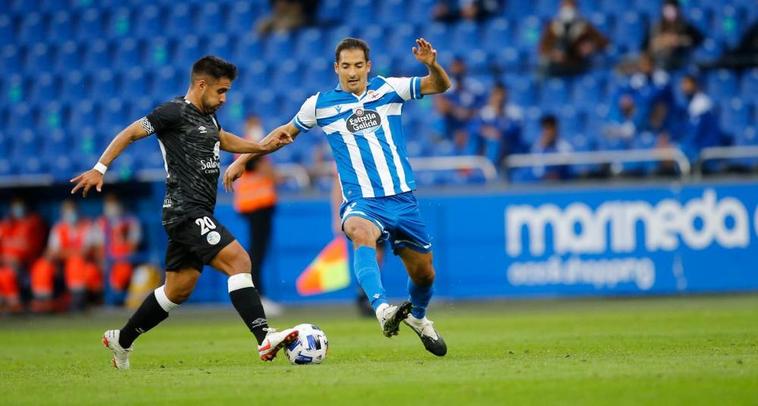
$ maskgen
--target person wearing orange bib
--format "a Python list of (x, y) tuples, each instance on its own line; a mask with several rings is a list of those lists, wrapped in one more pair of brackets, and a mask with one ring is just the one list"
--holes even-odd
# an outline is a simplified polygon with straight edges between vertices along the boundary
[[(272, 223), (277, 202), (276, 181), (276, 174), (273, 164), (266, 155), (247, 161), (244, 174), (234, 183), (234, 206), (236, 211), (247, 219), (249, 230), (249, 251), (251, 258), (253, 283), (260, 293), (262, 302), (267, 313), (275, 316), (282, 312), (281, 306), (267, 298), (262, 279), (262, 271), (267, 252), (272, 231)], [(258, 117), (250, 115), (245, 122), (245, 138), (252, 141), (260, 141), (265, 135)]]

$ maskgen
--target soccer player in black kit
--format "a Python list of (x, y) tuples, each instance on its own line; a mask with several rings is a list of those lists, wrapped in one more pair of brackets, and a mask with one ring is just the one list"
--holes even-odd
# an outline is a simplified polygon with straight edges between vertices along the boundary
[(128, 369), (133, 341), (168, 317), (170, 311), (186, 300), (192, 292), (204, 265), (208, 264), (228, 275), (228, 290), (233, 305), (257, 340), (259, 356), (263, 361), (271, 361), (280, 349), (297, 338), (297, 330), (289, 329), (279, 332), (269, 328), (259, 295), (252, 282), (250, 258), (245, 250), (226, 228), (214, 218), (219, 169), (219, 150), (237, 153), (267, 154), (291, 142), (290, 136), (284, 133), (272, 135), (259, 143), (247, 141), (222, 129), (214, 113), (223, 105), (237, 73), (235, 65), (213, 56), (206, 56), (195, 62), (192, 67), (190, 87), (185, 96), (172, 99), (159, 106), (146, 116), (134, 122), (118, 134), (106, 149), (94, 167), (71, 180), (75, 184), (72, 195), (81, 189), (84, 197), (93, 186), (99, 192), (102, 188), (104, 175), (108, 166), (130, 144), (153, 133), (157, 135), (165, 163), (167, 188), (163, 205), (162, 222), (169, 238), (166, 256), (166, 283), (148, 296), (122, 329), (105, 331), (102, 341), (113, 354), (113, 365), (119, 369)]

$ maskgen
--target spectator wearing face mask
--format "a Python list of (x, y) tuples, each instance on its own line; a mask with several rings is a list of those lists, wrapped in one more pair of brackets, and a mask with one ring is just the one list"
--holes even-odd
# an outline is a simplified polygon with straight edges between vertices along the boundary
[(540, 39), (539, 46), (540, 67), (543, 75), (554, 76), (573, 75), (581, 73), (588, 69), (593, 55), (603, 50), (608, 44), (608, 40), (591, 24), (579, 14), (576, 0), (562, 0), (557, 16), (544, 29)]
[(691, 53), (703, 40), (703, 35), (691, 24), (685, 20), (677, 0), (665, 0), (662, 9), (662, 19), (657, 23), (652, 25), (650, 30), (641, 47), (652, 56), (657, 66), (667, 70), (674, 70), (685, 66)]
[(0, 222), (0, 311), (14, 313), (22, 312), (23, 308), (21, 301), (21, 282), (28, 278), (28, 269), (31, 264), (40, 254), (44, 246), (45, 228), (44, 223), (40, 216), (29, 211), (24, 201), (19, 198), (12, 198), (9, 215)]
[(99, 292), (102, 287), (102, 277), (97, 267), (93, 261), (93, 225), (91, 220), (80, 216), (77, 207), (73, 201), (68, 200), (61, 203), (61, 220), (56, 223), (51, 230), (46, 251), (43, 257), (37, 260), (31, 268), (31, 285), (33, 298), (32, 311), (37, 312), (48, 312), (55, 310), (53, 301), (56, 290), (56, 281), (62, 277), (66, 290), (66, 296), (70, 296), (70, 309), (75, 310), (83, 310), (86, 304), (88, 292)]
[(102, 216), (98, 218), (93, 229), (93, 244), (95, 248), (95, 253), (101, 269), (105, 271), (107, 285), (105, 289), (105, 303), (112, 305), (119, 305), (123, 304), (133, 271), (135, 258), (142, 239), (142, 231), (140, 223), (136, 217), (125, 212), (122, 203), (115, 194), (107, 194), (104, 200)]

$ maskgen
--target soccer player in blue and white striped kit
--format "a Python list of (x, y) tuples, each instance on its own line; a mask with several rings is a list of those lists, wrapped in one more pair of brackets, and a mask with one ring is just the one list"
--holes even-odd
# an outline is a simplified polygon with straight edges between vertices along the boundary
[[(432, 262), (432, 246), (413, 193), (415, 182), (407, 154), (401, 120), (402, 106), (407, 101), (446, 91), (451, 85), (449, 77), (436, 60), (436, 50), (425, 39), (417, 39), (412, 51), (416, 59), (428, 68), (428, 75), (421, 77), (368, 77), (371, 67), (368, 45), (360, 39), (346, 38), (336, 47), (334, 68), (340, 82), (336, 88), (310, 96), (293, 119), (270, 133), (269, 138), (284, 132), (293, 138), (317, 125), (324, 130), (336, 162), (344, 200), (340, 211), (343, 231), (355, 243), (354, 267), (359, 283), (371, 302), (385, 336), (398, 335), (400, 321), (404, 322), (419, 335), (426, 349), (438, 357), (447, 353), (446, 344), (425, 313), (431, 298), (435, 273)], [(387, 302), (376, 258), (376, 243), (389, 238), (395, 254), (400, 256), (409, 274), (408, 287), (411, 301), (395, 306)], [(244, 168), (244, 163), (254, 155), (247, 154), (240, 157), (225, 173), (224, 182), (228, 189)]]

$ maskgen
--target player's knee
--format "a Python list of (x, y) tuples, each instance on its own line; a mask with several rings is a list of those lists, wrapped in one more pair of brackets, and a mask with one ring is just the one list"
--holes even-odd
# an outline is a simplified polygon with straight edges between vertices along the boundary
[(350, 238), (356, 246), (365, 246), (374, 247), (376, 244), (376, 238), (374, 238), (369, 230), (364, 227), (356, 226), (346, 227), (346, 233)]
[(430, 257), (425, 258), (414, 266), (413, 272), (411, 274), (414, 283), (420, 286), (427, 286), (433, 284), (435, 277), (435, 273), (432, 262), (431, 255)]
[(190, 296), (194, 289), (194, 284), (186, 284), (188, 285), (170, 286), (172, 287), (166, 286), (165, 291), (166, 295), (171, 302), (178, 304), (182, 303), (189, 299)]

